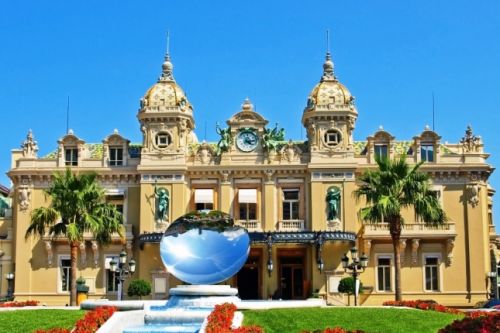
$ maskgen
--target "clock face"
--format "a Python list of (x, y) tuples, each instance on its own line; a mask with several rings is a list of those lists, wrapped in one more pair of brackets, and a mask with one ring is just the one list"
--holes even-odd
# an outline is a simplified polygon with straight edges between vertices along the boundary
[(238, 134), (236, 141), (236, 144), (238, 148), (242, 151), (247, 152), (253, 151), (257, 146), (259, 140), (256, 134), (252, 131), (243, 131)]

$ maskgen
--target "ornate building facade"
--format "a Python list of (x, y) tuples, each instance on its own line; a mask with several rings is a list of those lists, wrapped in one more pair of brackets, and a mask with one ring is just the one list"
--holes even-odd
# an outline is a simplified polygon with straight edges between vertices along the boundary
[[(56, 152), (43, 157), (37, 156), (38, 147), (31, 131), (19, 150), (12, 151), (12, 165), (8, 174), (13, 183), (12, 211), (0, 218), (1, 269), (15, 273), (14, 292), (16, 299), (36, 299), (49, 304), (64, 304), (68, 302), (69, 276), (69, 247), (65, 239), (46, 236), (39, 239), (24, 239), (31, 211), (48, 203), (43, 190), (48, 187), (55, 172), (70, 168), (76, 173), (96, 172), (100, 183), (106, 190), (106, 199), (123, 212), (124, 238), (114, 237), (111, 245), (102, 247), (89, 235), (81, 242), (78, 263), (79, 275), (86, 279), (91, 298), (116, 298), (118, 285), (108, 263), (124, 249), (138, 262), (135, 277), (149, 280), (153, 285), (152, 299), (168, 298), (168, 289), (181, 283), (166, 271), (159, 256), (159, 242), (162, 232), (176, 218), (192, 210), (215, 209), (229, 213), (251, 233), (252, 244), (248, 261), (236, 276), (225, 282), (239, 288), (243, 299), (303, 299), (317, 293), (333, 305), (346, 302), (336, 289), (340, 279), (346, 276), (341, 264), (342, 255), (355, 245), (370, 257), (368, 267), (360, 277), (364, 286), (361, 304), (376, 305), (394, 297), (394, 261), (387, 223), (363, 224), (357, 215), (364, 202), (356, 202), (352, 193), (357, 187), (357, 177), (366, 170), (376, 168), (375, 156), (395, 157), (406, 153), (411, 164), (425, 161), (421, 168), (432, 176), (433, 186), (449, 218), (444, 225), (430, 226), (415, 219), (412, 211), (404, 211), (405, 223), (401, 237), (403, 297), (407, 299), (432, 299), (451, 306), (471, 306), (487, 297), (491, 287), (487, 275), (496, 265), (496, 238), (492, 214), (493, 190), (487, 181), (494, 168), (488, 164), (482, 141), (468, 128), (463, 138), (456, 144), (442, 143), (440, 135), (427, 128), (406, 141), (398, 140), (382, 128), (363, 141), (354, 141), (353, 136), (358, 115), (353, 95), (334, 75), (334, 65), (328, 52), (320, 81), (309, 94), (301, 121), (307, 132), (307, 141), (285, 141), (282, 128), (268, 126), (268, 120), (256, 112), (248, 99), (243, 102), (241, 110), (228, 119), (224, 128), (218, 127), (219, 143), (199, 142), (194, 132), (195, 116), (193, 107), (174, 78), (172, 61), (167, 53), (159, 80), (143, 95), (137, 115), (143, 139), (142, 144), (132, 144), (116, 130), (99, 144), (88, 144), (71, 131), (60, 139)], [(8, 286), (1, 284), (1, 293), (5, 294)]]

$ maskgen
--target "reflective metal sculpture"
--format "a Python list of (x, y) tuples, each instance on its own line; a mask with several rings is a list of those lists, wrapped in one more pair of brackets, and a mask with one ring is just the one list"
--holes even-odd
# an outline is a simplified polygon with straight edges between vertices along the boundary
[(250, 245), (249, 235), (244, 228), (234, 225), (233, 219), (227, 214), (217, 211), (200, 211), (187, 214), (179, 218), (170, 225), (162, 237), (160, 244), (160, 252), (162, 260), (168, 271), (180, 280), (192, 284), (215, 284), (223, 281), (231, 277), (239, 271), (246, 261), (249, 253)]

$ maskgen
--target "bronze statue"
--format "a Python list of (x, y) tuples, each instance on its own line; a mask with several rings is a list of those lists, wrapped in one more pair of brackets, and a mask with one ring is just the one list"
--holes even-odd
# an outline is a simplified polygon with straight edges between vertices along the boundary
[(326, 201), (328, 206), (328, 220), (330, 221), (337, 220), (339, 217), (340, 201), (341, 193), (340, 195), (340, 190), (336, 187), (330, 187), (327, 191), (326, 197)]
[(155, 195), (155, 198), (157, 198), (156, 205), (156, 215), (158, 219), (164, 221), (167, 217), (168, 219), (169, 201), (169, 192), (164, 188), (157, 188), (156, 183), (155, 185), (154, 191)]

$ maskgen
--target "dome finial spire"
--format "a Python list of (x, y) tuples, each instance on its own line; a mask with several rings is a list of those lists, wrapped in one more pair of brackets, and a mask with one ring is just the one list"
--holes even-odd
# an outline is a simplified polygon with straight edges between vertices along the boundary
[(330, 48), (330, 36), (328, 28), (326, 31), (326, 44), (327, 42), (326, 49), (326, 58), (324, 63), (323, 66), (324, 71), (322, 76), (321, 81), (328, 80), (334, 80), (336, 79), (334, 73), (334, 65), (331, 59)]
[(174, 81), (173, 72), (173, 65), (170, 58), (170, 34), (168, 30), (167, 31), (167, 41), (165, 59), (163, 64), (162, 65), (162, 74), (160, 78), (159, 77), (159, 81)]

